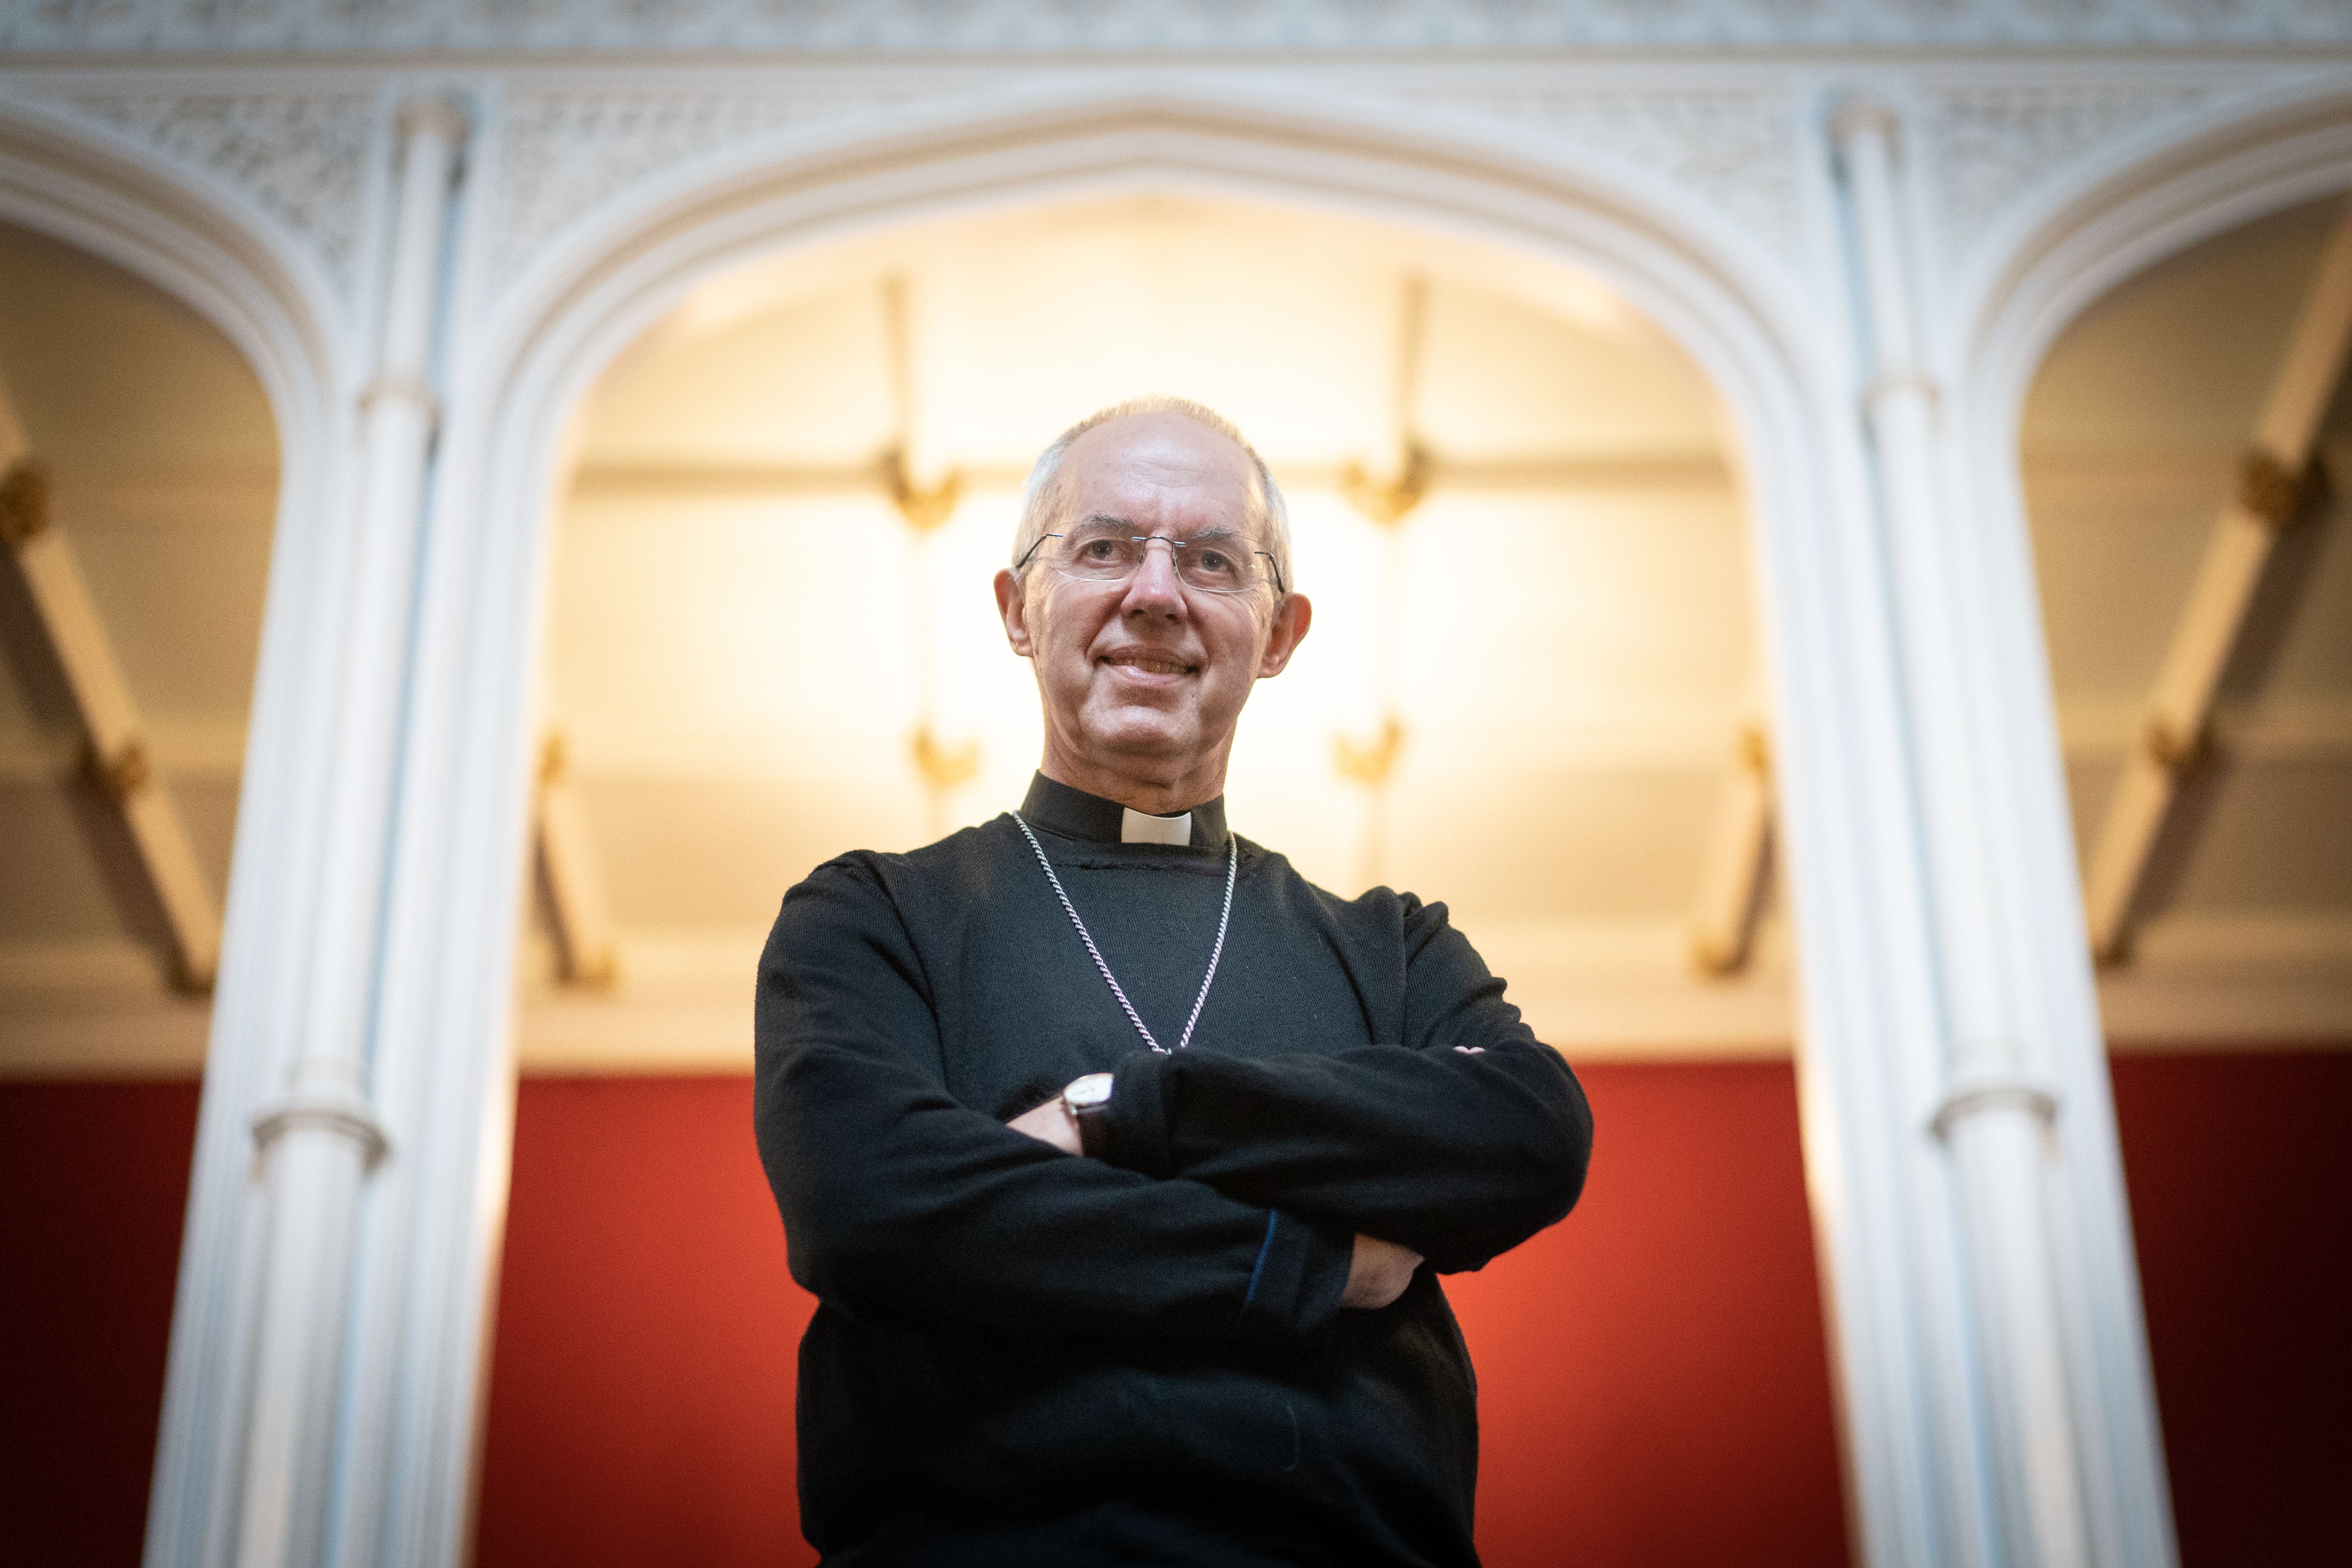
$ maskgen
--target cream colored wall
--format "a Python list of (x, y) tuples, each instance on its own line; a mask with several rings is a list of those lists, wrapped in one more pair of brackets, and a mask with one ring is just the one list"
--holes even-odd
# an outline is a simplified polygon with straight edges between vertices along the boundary
[[(86, 254), (13, 228), (0, 227), (0, 379), (29, 448), (54, 474), (55, 511), (149, 732), (154, 766), (187, 826), (215, 902), (226, 889), (276, 500), (278, 454), (274, 426), (257, 381), (233, 346), (176, 300)], [(0, 634), (7, 655), (0, 679), (0, 1073), (15, 1068), (34, 1026), (23, 1014), (84, 1018), (63, 1060), (36, 1042), (28, 1066), (43, 1070), (189, 1070), (201, 1058), (205, 1007), (167, 990), (164, 932), (112, 809), (79, 774), (80, 735), (68, 699), (19, 579), (0, 573)], [(152, 1019), (126, 1029), (101, 1021), (125, 994), (159, 1004)]]
[[(2079, 847), (2088, 855), (2213, 527), (2341, 202), (2332, 199), (2285, 211), (2198, 245), (2121, 285), (2074, 321), (2051, 350), (2028, 399), (2020, 444), (2053, 670), (2068, 743), (2069, 782)], [(2133, 962), (2105, 976), (2108, 1021), (2118, 1040), (2189, 1029), (2254, 1041), (2296, 1037), (2340, 1040), (2352, 1029), (2352, 531), (2339, 505), (2324, 508), (2287, 534), (2221, 693), (2216, 764), (2199, 777), (2154, 861), (2149, 908)], [(2323, 455), (2336, 476), (2352, 475), (2352, 415), (2340, 397), (2323, 427)], [(2220, 1005), (2220, 977), (2239, 986), (2239, 1005)]]
[[(740, 1016), (703, 1036), (652, 1005), (740, 989), (783, 889), (848, 847), (907, 848), (1017, 804), (1040, 750), (1034, 684), (996, 626), (988, 580), (1005, 559), (1027, 461), (1059, 427), (1094, 407), (1149, 390), (1193, 395), (1234, 417), (1284, 478), (1294, 512), (1298, 581), (1317, 602), (1316, 629), (1290, 670), (1254, 697), (1229, 783), (1233, 821), (1342, 892), (1381, 880), (1446, 900), (1473, 936), (1516, 955), (1521, 993), (1551, 1038), (1597, 1044), (1577, 992), (1753, 993), (1750, 1041), (1778, 1047), (1788, 1028), (1779, 970), (1727, 985), (1695, 977), (1685, 952), (1706, 847), (1755, 682), (1747, 539), (1704, 379), (1662, 336), (1597, 284), (1575, 277), (1538, 281), (1417, 237), (1296, 214), (1158, 197), (992, 218), (719, 279), (621, 357), (583, 414), (579, 474), (558, 545), (550, 687), (620, 933), (622, 984), (612, 998), (541, 997), (524, 1022), (525, 1061), (593, 1060), (583, 1013), (655, 1053), (748, 1061)], [(1382, 597), (1387, 532), (1341, 497), (1345, 465), (1381, 463), (1390, 443), (1401, 300), (1409, 277), (1427, 279), (1412, 424), (1440, 466), (1432, 495), (1402, 526), (1394, 620)], [(971, 489), (950, 522), (919, 544), (870, 475), (898, 428), (885, 288), (902, 291), (918, 461), (966, 474)], [(979, 745), (977, 775), (933, 800), (911, 752), (927, 697), (941, 742)], [(1384, 802), (1337, 766), (1339, 742), (1370, 743), (1391, 708), (1405, 731)], [(1649, 1020), (1647, 1038), (1684, 1046), (1672, 1016)]]
[[(1728, 986), (1693, 976), (1684, 949), (1697, 877), (1754, 679), (1747, 542), (1707, 395), (1692, 367), (1604, 289), (1426, 239), (1301, 215), (1156, 197), (969, 221), (755, 267), (710, 285), (617, 361), (583, 416), (582, 466), (559, 540), (549, 671), (628, 961), (617, 994), (583, 997), (534, 976), (525, 1061), (623, 1067), (739, 1059), (740, 975), (783, 886), (844, 847), (907, 847), (1014, 801), (1037, 749), (1026, 668), (1002, 650), (985, 597), (1029, 451), (1075, 412), (1148, 385), (1194, 392), (1241, 418), (1290, 479), (1304, 576), (1321, 616), (1302, 662), (1253, 706), (1233, 782), (1236, 821), (1335, 888), (1364, 882), (1368, 795), (1333, 767), (1333, 736), (1376, 733), (1380, 531), (1338, 498), (1338, 469), (1380, 447), (1399, 279), (1432, 278), (1416, 426), (1453, 471), (1406, 526), (1398, 710), (1407, 725), (1375, 875), (1448, 900), (1549, 1033), (1580, 1051), (1752, 1052), (1786, 1048), (1785, 953), (1774, 921), (1755, 975)], [(224, 886), (269, 543), (278, 453), (262, 392), (230, 344), (143, 282), (51, 242), (0, 229), (0, 369), (35, 448), (56, 467), (62, 517), (217, 893)], [(2063, 334), (2037, 379), (2020, 437), (2080, 837), (2088, 839), (2334, 206), (2323, 202), (2230, 233), (2123, 285)], [(2170, 869), (2136, 972), (2107, 980), (2119, 1029), (2163, 1039), (2166, 1016), (2280, 1031), (2228, 999), (2265, 982), (2325, 1004), (2352, 968), (2352, 550), (2333, 513), (2294, 538), (2263, 647), (2226, 689), (2227, 769)], [(74, 732), (18, 598), (9, 598), (0, 707), (0, 1070), (191, 1070), (203, 1055), (203, 1011), (163, 985), (156, 930), (76, 768)], [(908, 280), (922, 447), (973, 476), (973, 493), (929, 549), (931, 668), (941, 733), (982, 743), (982, 773), (935, 809), (908, 752), (917, 688), (911, 536), (866, 473), (895, 426), (879, 279)]]

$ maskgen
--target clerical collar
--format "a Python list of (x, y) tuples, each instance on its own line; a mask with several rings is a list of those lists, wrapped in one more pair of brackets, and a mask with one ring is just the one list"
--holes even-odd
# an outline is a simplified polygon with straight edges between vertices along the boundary
[(1037, 773), (1022, 807), (1022, 816), (1035, 826), (1063, 837), (1093, 842), (1185, 844), (1199, 849), (1223, 849), (1228, 838), (1222, 795), (1173, 816), (1155, 816), (1133, 811), (1120, 804), (1066, 785)]

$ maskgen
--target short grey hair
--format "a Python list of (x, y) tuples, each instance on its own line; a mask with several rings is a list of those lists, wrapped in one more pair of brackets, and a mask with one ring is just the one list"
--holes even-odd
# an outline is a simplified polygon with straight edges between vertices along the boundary
[(1059, 472), (1067, 449), (1081, 436), (1098, 426), (1129, 416), (1156, 413), (1177, 414), (1232, 441), (1247, 458), (1251, 472), (1245, 521), (1274, 562), (1284, 588), (1296, 588), (1286, 504), (1264, 459), (1232, 422), (1202, 404), (1172, 395), (1150, 395), (1098, 410), (1064, 430), (1037, 458), (1027, 479), (1011, 559), (1017, 573), (1024, 558), (1057, 523), (1064, 499)]

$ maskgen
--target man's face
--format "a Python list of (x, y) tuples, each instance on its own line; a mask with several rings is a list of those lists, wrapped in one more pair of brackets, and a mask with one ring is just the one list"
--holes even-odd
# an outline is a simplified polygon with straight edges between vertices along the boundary
[[(1218, 791), (1234, 725), (1256, 678), (1279, 673), (1307, 627), (1307, 605), (1297, 595), (1278, 606), (1270, 586), (1245, 595), (1215, 594), (1185, 585), (1167, 544), (1150, 544), (1133, 578), (1108, 584), (1066, 578), (1046, 563), (1062, 541), (1048, 540), (1027, 572), (1026, 593), (1006, 574), (998, 578), (999, 601), (1013, 647), (1034, 661), (1045, 713), (1048, 772), (1081, 774), (1063, 781), (1107, 794), (1102, 774), (1177, 787), (1213, 769)], [(1063, 457), (1058, 528), (1066, 531), (1089, 519), (1111, 519), (1126, 533), (1187, 538), (1213, 529), (1245, 533), (1251, 472), (1247, 458), (1233, 442), (1180, 415), (1149, 413), (1110, 421), (1078, 437)], [(1244, 551), (1265, 542), (1249, 535)]]

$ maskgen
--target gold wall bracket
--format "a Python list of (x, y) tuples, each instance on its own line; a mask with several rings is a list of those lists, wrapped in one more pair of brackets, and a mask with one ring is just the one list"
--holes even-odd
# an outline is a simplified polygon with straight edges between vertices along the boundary
[(943, 792), (971, 782), (980, 772), (982, 746), (976, 739), (950, 746), (939, 742), (928, 721), (918, 726), (910, 739), (910, 751), (919, 773), (929, 786)]
[(14, 548), (44, 532), (50, 524), (51, 478), (46, 464), (29, 457), (12, 463), (0, 481), (0, 541)]
[(1403, 468), (1395, 479), (1384, 483), (1374, 480), (1360, 463), (1350, 461), (1342, 472), (1341, 488), (1346, 499), (1369, 519), (1383, 526), (1397, 526), (1416, 509), (1427, 494), (1433, 464), (1428, 450), (1417, 441), (1407, 445)]
[(2238, 503), (2251, 515), (2275, 531), (2283, 531), (2305, 518), (2329, 491), (2329, 478), (2316, 448), (2299, 470), (2291, 468), (2267, 448), (2259, 446), (2250, 448), (2240, 461)]
[(1379, 739), (1367, 744), (1360, 744), (1343, 734), (1334, 736), (1334, 763), (1342, 777), (1374, 789), (1387, 784), (1405, 738), (1405, 726), (1392, 715), (1384, 721)]
[(963, 479), (960, 471), (950, 470), (934, 488), (918, 489), (911, 480), (903, 447), (894, 446), (884, 452), (877, 462), (882, 485), (908, 524), (919, 534), (929, 533), (951, 520), (962, 498)]

